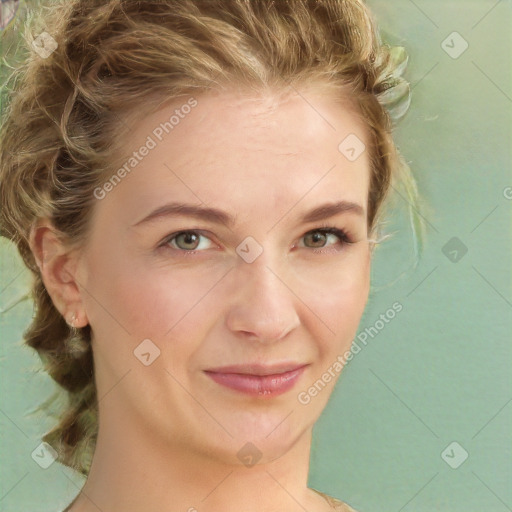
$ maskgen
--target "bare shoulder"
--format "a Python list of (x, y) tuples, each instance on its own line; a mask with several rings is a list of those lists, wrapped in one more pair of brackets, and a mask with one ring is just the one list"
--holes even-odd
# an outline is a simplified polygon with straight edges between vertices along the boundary
[(313, 490), (325, 498), (334, 511), (339, 512), (357, 512), (357, 511), (342, 501), (317, 490)]

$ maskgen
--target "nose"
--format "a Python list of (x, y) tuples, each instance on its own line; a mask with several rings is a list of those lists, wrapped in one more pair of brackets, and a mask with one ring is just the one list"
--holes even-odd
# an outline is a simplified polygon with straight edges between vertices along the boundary
[(244, 338), (263, 343), (273, 343), (283, 338), (297, 327), (300, 323), (300, 318), (296, 309), (297, 299), (288, 283), (267, 265), (268, 262), (262, 254), (257, 260), (249, 264), (242, 261), (234, 271), (234, 286), (232, 298), (226, 319), (226, 323), (229, 330)]

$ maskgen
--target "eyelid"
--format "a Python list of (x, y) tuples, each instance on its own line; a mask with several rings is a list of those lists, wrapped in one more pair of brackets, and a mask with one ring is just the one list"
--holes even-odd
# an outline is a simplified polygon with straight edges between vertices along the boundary
[[(321, 232), (327, 234), (332, 234), (338, 237), (340, 245), (343, 246), (350, 244), (354, 244), (355, 242), (350, 234), (347, 230), (343, 228), (339, 228), (331, 225), (321, 225), (321, 226), (313, 228), (305, 232), (300, 238), (301, 240), (307, 235), (311, 233), (317, 232)], [(334, 247), (331, 245), (323, 247), (316, 248), (308, 248), (314, 252), (320, 252), (324, 251), (330, 247)], [(307, 248), (306, 246), (300, 246)]]
[(171, 241), (179, 236), (179, 235), (187, 233), (193, 233), (199, 235), (200, 237), (207, 238), (212, 244), (217, 245), (213, 240), (211, 236), (207, 235), (205, 231), (200, 229), (195, 229), (192, 228), (188, 229), (184, 229), (176, 231), (168, 235), (158, 244), (158, 248), (168, 249), (183, 253), (189, 253), (202, 252), (206, 249), (194, 249), (188, 250), (182, 249), (175, 247), (170, 246)]

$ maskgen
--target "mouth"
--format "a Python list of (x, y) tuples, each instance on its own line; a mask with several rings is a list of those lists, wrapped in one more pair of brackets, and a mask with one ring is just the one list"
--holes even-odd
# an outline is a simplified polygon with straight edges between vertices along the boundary
[(270, 365), (235, 365), (203, 371), (208, 376), (218, 384), (244, 394), (261, 398), (271, 398), (277, 396), (286, 392), (293, 388), (308, 365), (309, 364), (300, 364), (288, 363), (290, 364)]

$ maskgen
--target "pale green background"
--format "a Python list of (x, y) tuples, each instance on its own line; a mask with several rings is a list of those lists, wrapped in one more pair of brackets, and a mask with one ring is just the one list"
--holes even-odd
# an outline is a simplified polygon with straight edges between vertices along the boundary
[[(344, 371), (330, 404), (316, 427), (309, 485), (347, 501), (362, 512), (466, 512), (470, 511), (503, 512), (512, 510), (512, 463), (511, 455), (512, 409), (511, 330), (512, 325), (511, 240), (511, 200), (507, 200), (503, 190), (512, 186), (511, 163), (512, 90), (511, 85), (511, 1), (480, 1), (372, 0), (370, 4), (388, 42), (406, 46), (411, 59), (406, 75), (413, 88), (412, 106), (395, 134), (400, 148), (416, 174), (421, 192), (432, 208), (426, 216), (429, 225), (427, 247), (418, 268), (412, 269), (412, 239), (402, 215), (389, 228), (401, 231), (378, 251), (374, 260), (372, 295), (360, 325), (360, 332), (371, 325), (397, 300), (404, 309), (361, 350)], [(49, 421), (25, 415), (54, 389), (49, 379), (37, 371), (39, 360), (18, 342), (32, 314), (31, 304), (24, 300), (0, 315), (2, 328), (1, 359), (2, 374), (0, 511), (54, 512), (70, 501), (81, 481), (57, 463), (43, 471), (30, 457)], [(1, 265), (0, 308), (6, 309), (25, 293), (28, 277), (14, 254), (3, 240)], [(458, 31), (470, 46), (458, 59), (451, 59), (440, 45), (451, 32)], [(454, 440), (470, 454), (458, 469), (451, 469), (440, 456), (442, 451)], [(469, 251), (455, 264), (441, 250), (452, 237), (458, 237)]]

